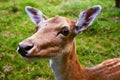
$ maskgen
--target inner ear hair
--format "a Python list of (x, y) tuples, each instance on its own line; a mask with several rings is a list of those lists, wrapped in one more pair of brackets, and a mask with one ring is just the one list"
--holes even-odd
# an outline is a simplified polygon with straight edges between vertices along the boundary
[(47, 20), (49, 18), (43, 14), (42, 17), (45, 19), (43, 20)]

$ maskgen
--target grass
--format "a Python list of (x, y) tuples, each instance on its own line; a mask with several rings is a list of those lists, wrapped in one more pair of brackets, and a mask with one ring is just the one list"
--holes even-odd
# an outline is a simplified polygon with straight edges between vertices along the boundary
[(40, 9), (43, 13), (49, 17), (52, 17), (56, 15), (59, 15), (71, 18), (72, 19), (77, 19), (79, 12), (84, 10), (87, 8), (98, 4), (102, 6), (102, 8), (103, 8), (101, 13), (90, 28), (79, 35), (76, 39), (77, 43), (77, 47), (78, 57), (81, 64), (87, 67), (89, 67), (94, 66), (107, 59), (118, 57), (120, 56), (120, 9), (118, 9), (114, 8), (114, 0), (109, 1), (107, 0), (56, 0), (1, 0), (0, 3), (0, 80), (54, 80), (54, 77), (50, 68), (49, 69), (49, 64), (48, 60), (40, 60), (32, 62), (28, 62), (21, 59), (19, 55), (17, 54), (16, 49), (18, 45), (19, 42), (28, 37), (32, 35), (35, 31), (35, 26), (31, 21), (27, 15), (24, 10), (25, 6), (32, 6)]

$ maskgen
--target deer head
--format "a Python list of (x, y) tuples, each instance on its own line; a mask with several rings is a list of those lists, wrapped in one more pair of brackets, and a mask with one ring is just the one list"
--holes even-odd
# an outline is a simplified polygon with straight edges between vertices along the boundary
[(37, 30), (35, 34), (19, 43), (18, 50), (19, 53), (23, 58), (28, 59), (46, 58), (52, 58), (63, 55), (68, 54), (72, 47), (72, 43), (74, 39), (74, 37), (80, 33), (82, 31), (87, 29), (93, 22), (96, 17), (100, 12), (101, 10), (101, 6), (97, 5), (96, 5), (80, 13), (80, 14), (77, 21), (71, 20), (67, 18), (60, 16), (56, 16), (52, 18), (46, 18), (42, 13), (42, 12), (35, 8), (28, 6), (25, 9), (27, 13), (31, 19), (34, 24), (35, 22), (36, 28)]

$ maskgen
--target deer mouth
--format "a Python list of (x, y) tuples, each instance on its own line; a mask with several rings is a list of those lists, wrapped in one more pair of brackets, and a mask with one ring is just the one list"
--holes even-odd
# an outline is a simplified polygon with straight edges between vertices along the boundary
[[(45, 59), (43, 58), (48, 59), (49, 59), (54, 56), (50, 55), (49, 54), (51, 53), (44, 51), (46, 50), (38, 50), (37, 48), (37, 51), (35, 46), (22, 46), (18, 45), (17, 51), (23, 59), (28, 60), (33, 60), (42, 59), (40, 58)], [(48, 55), (47, 56), (47, 54), (48, 54)]]

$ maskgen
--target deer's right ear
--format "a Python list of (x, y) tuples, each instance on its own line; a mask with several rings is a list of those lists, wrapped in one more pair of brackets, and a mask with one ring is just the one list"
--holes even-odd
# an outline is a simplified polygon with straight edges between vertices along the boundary
[(28, 6), (26, 6), (25, 10), (31, 19), (33, 23), (37, 24), (41, 22), (41, 21), (46, 19), (44, 15), (43, 16), (42, 12), (35, 8)]

